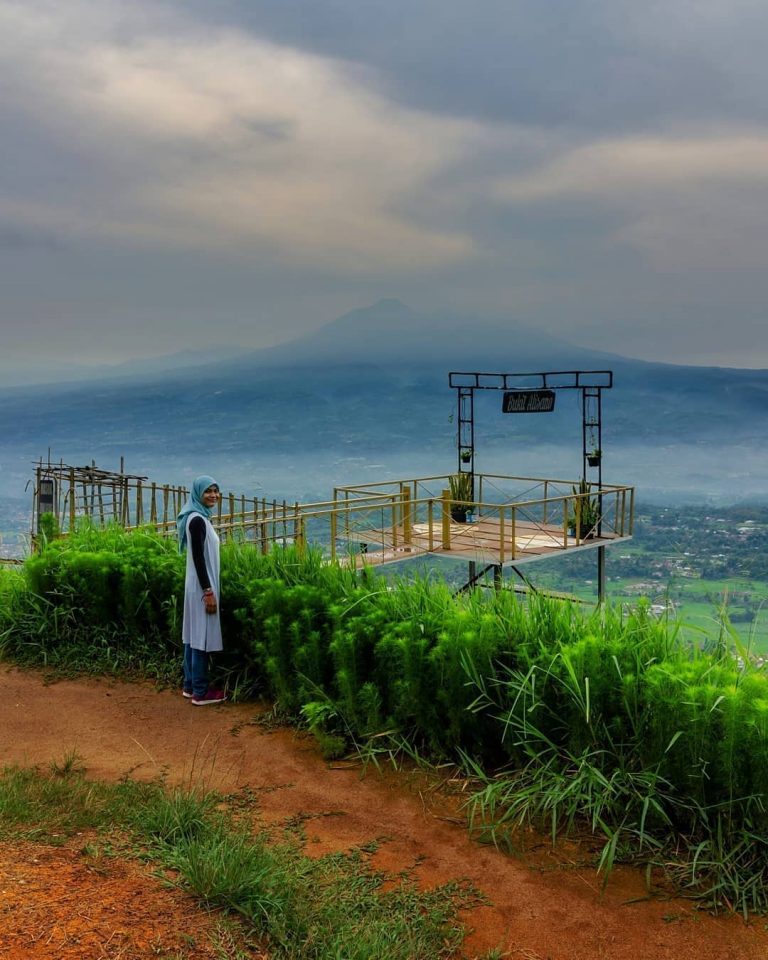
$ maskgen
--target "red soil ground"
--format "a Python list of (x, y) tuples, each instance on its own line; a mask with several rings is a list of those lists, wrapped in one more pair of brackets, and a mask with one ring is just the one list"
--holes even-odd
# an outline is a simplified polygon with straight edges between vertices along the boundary
[[(487, 895), (493, 905), (472, 908), (463, 918), (472, 931), (465, 944), (468, 958), (499, 945), (510, 959), (532, 960), (764, 960), (768, 955), (768, 929), (764, 918), (711, 917), (684, 900), (648, 896), (641, 872), (627, 868), (616, 869), (604, 894), (592, 868), (579, 861), (575, 846), (551, 856), (544, 845), (523, 861), (469, 840), (453, 793), (433, 787), (420, 775), (378, 771), (323, 761), (313, 741), (288, 729), (271, 730), (251, 723), (257, 709), (252, 705), (193, 706), (177, 693), (157, 690), (150, 685), (88, 680), (47, 683), (41, 674), (0, 667), (0, 763), (29, 765), (59, 763), (73, 750), (81, 757), (88, 777), (113, 781), (125, 775), (148, 780), (163, 774), (169, 783), (196, 784), (228, 792), (247, 786), (257, 796), (261, 820), (268, 825), (303, 817), (308, 853), (342, 850), (375, 838), (386, 838), (373, 858), (375, 866), (392, 873), (408, 868), (424, 887), (465, 877)], [(0, 956), (12, 960), (177, 957), (213, 957), (203, 937), (218, 921), (177, 891), (167, 889), (142, 865), (112, 860), (102, 873), (80, 855), (77, 844), (56, 848), (26, 843), (0, 845)]]

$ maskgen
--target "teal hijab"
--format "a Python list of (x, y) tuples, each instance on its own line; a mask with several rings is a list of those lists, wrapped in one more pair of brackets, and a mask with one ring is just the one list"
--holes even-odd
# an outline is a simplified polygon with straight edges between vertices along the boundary
[(179, 544), (179, 551), (183, 552), (186, 545), (187, 535), (186, 526), (188, 517), (192, 514), (199, 514), (206, 518), (210, 518), (212, 510), (203, 504), (201, 498), (205, 490), (212, 485), (218, 485), (215, 479), (206, 474), (195, 479), (192, 486), (191, 494), (178, 515), (176, 523), (177, 529), (177, 537)]

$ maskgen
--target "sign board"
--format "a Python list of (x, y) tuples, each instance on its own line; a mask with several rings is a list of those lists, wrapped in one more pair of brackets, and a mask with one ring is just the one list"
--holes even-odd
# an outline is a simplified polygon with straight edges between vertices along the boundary
[(48, 512), (54, 512), (55, 484), (53, 479), (45, 478), (40, 480), (38, 495), (38, 509), (40, 514)]
[(515, 391), (508, 391), (503, 394), (502, 412), (507, 413), (553, 412), (555, 404), (555, 392), (551, 390), (517, 390)]

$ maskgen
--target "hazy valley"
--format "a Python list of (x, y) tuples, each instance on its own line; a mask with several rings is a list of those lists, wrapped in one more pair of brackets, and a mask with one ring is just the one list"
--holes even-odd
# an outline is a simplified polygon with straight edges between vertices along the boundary
[[(187, 483), (200, 472), (214, 473), (226, 489), (293, 500), (325, 498), (335, 483), (449, 472), (455, 467), (455, 392), (448, 387), (448, 370), (517, 372), (582, 369), (613, 369), (614, 388), (603, 393), (604, 480), (635, 484), (640, 499), (659, 502), (763, 500), (768, 489), (768, 459), (763, 446), (768, 430), (768, 371), (673, 366), (643, 362), (580, 348), (513, 326), (487, 323), (477, 318), (438, 318), (419, 315), (397, 301), (383, 301), (370, 308), (354, 312), (293, 343), (231, 359), (82, 382), (17, 387), (0, 391), (3, 431), (0, 440), (0, 528), (27, 509), (32, 462), (42, 455), (115, 469), (124, 455), (127, 469), (159, 481)], [(501, 414), (501, 395), (496, 391), (479, 392), (476, 401), (477, 469), (489, 472), (575, 478), (580, 472), (581, 416), (578, 391), (560, 391), (554, 414), (513, 416)]]

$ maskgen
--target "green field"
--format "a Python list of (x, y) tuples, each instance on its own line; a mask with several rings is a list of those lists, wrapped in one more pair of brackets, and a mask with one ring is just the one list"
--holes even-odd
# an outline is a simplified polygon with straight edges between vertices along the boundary
[[(655, 606), (666, 606), (670, 620), (679, 622), (690, 640), (698, 643), (713, 642), (718, 638), (725, 622), (727, 632), (734, 632), (751, 653), (758, 656), (768, 656), (768, 584), (758, 581), (733, 578), (714, 580), (674, 577), (666, 581), (651, 581), (637, 577), (607, 583), (607, 597), (612, 604), (634, 604), (643, 597)], [(597, 581), (583, 582), (571, 585), (573, 595), (586, 602), (595, 603), (597, 598)]]

